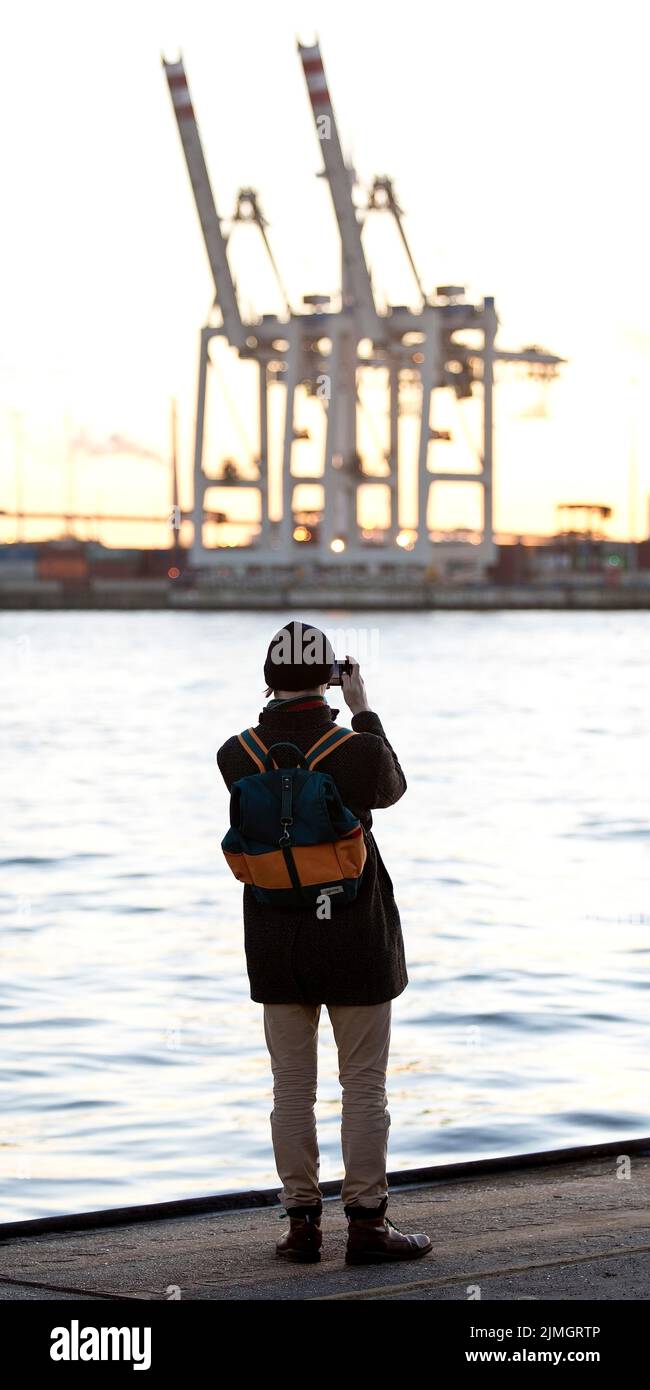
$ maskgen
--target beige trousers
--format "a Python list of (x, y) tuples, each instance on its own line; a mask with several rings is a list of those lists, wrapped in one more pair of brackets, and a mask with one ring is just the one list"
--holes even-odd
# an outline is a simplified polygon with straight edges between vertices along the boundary
[[(338, 1053), (339, 1078), (342, 1088), (342, 1153), (345, 1172), (341, 1196), (342, 1203), (376, 1207), (388, 1193), (386, 1168), (388, 1139), (391, 1117), (387, 1108), (386, 1077), (391, 1031), (392, 1000), (375, 1005), (327, 1005)], [(265, 1035), (272, 1065), (274, 1106), (270, 1118), (276, 1167), (283, 1186), (279, 1199), (286, 1208), (313, 1203), (322, 1197), (319, 1186), (320, 1163), (314, 1108), (317, 1092), (317, 1048), (321, 1005), (264, 1004)]]

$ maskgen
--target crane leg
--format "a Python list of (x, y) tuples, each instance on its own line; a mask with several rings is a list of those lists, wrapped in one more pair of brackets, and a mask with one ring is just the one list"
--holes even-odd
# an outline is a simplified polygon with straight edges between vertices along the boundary
[(494, 546), (493, 529), (493, 419), (494, 372), (494, 344), (497, 328), (497, 322), (493, 296), (484, 298), (484, 344), (483, 367), (483, 442), (482, 479), (483, 489), (482, 543), (488, 564), (491, 558)]
[(329, 364), (329, 392), (327, 406), (327, 419), (323, 481), (324, 496), (321, 529), (322, 544), (321, 548), (324, 558), (329, 556), (331, 543), (336, 533), (336, 489), (338, 480), (333, 460), (338, 448), (338, 429), (337, 414), (340, 405), (338, 387), (340, 368), (340, 356), (341, 336), (339, 328), (332, 328), (332, 346)]
[(294, 432), (295, 397), (298, 380), (300, 357), (300, 341), (296, 329), (292, 324), (287, 331), (289, 342), (286, 387), (285, 419), (282, 474), (282, 506), (281, 543), (289, 561), (292, 557), (293, 535), (293, 495), (292, 452)]
[(260, 452), (259, 456), (260, 486), (261, 528), (260, 538), (261, 546), (266, 547), (269, 542), (270, 527), (269, 506), (269, 470), (268, 423), (268, 381), (266, 360), (262, 358), (259, 362), (259, 432)]
[(400, 379), (398, 362), (392, 359), (389, 370), (389, 416), (390, 438), (389, 446), (390, 454), (389, 460), (390, 468), (389, 482), (390, 486), (389, 497), (389, 528), (388, 532), (391, 542), (395, 543), (399, 528), (399, 502), (398, 489), (400, 468), (399, 463), (399, 393)]
[(420, 371), (422, 383), (422, 393), (418, 458), (418, 533), (416, 547), (418, 558), (428, 561), (431, 553), (427, 523), (427, 512), (430, 488), (432, 479), (428, 470), (428, 455), (430, 439), (430, 418), (432, 393), (437, 364), (439, 330), (436, 322), (432, 315), (427, 315), (428, 321)]
[(203, 458), (208, 364), (209, 364), (209, 344), (211, 336), (210, 330), (204, 327), (201, 331), (200, 338), (198, 382), (195, 433), (194, 464), (193, 508), (192, 512), (193, 530), (192, 559), (193, 563), (199, 563), (204, 556), (203, 529), (204, 498), (206, 481), (203, 470)]

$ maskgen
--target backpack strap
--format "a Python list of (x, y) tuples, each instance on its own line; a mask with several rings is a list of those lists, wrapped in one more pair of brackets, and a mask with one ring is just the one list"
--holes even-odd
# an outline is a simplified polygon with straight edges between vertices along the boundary
[[(339, 726), (322, 735), (304, 755), (306, 763), (311, 770), (336, 747), (356, 735), (355, 731)], [(269, 750), (251, 726), (237, 735), (239, 742), (255, 764), (259, 772), (266, 771), (264, 762)]]
[(268, 753), (268, 750), (260, 738), (255, 732), (253, 726), (237, 735), (239, 741), (244, 749), (249, 755), (257, 767), (259, 772), (265, 772), (265, 765), (263, 760)]
[(316, 765), (334, 749), (352, 737), (357, 736), (355, 731), (340, 726), (328, 731), (319, 738), (306, 753), (305, 757), (310, 770), (314, 769)]

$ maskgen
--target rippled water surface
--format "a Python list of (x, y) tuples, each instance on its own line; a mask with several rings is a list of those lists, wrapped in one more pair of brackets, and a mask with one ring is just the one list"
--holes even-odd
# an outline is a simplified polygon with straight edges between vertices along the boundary
[[(271, 635), (289, 613), (266, 614), (22, 613), (0, 615), (2, 686), (0, 977), (2, 1128), (0, 1136), (0, 1220), (279, 1184), (270, 1143), (271, 1079), (259, 1005), (250, 1000), (241, 926), (241, 891), (220, 855), (228, 802), (213, 756), (223, 738), (255, 721), (263, 704), (261, 662)], [(364, 652), (368, 692), (404, 767), (409, 791), (396, 807), (376, 813), (375, 829), (401, 908), (411, 984), (395, 1002), (389, 1088), (391, 1169), (647, 1134), (648, 967), (650, 960), (650, 613), (343, 614), (306, 614)], [(318, 1116), (322, 1179), (338, 1178), (340, 1097), (331, 1027), (323, 1009)]]

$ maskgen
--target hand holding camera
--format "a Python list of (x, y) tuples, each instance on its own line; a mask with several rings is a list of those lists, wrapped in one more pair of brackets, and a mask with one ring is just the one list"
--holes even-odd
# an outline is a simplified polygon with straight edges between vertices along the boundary
[(340, 685), (345, 702), (353, 714), (359, 713), (370, 709), (363, 679), (360, 673), (359, 663), (354, 658), (346, 657), (345, 662), (337, 662), (330, 684)]

